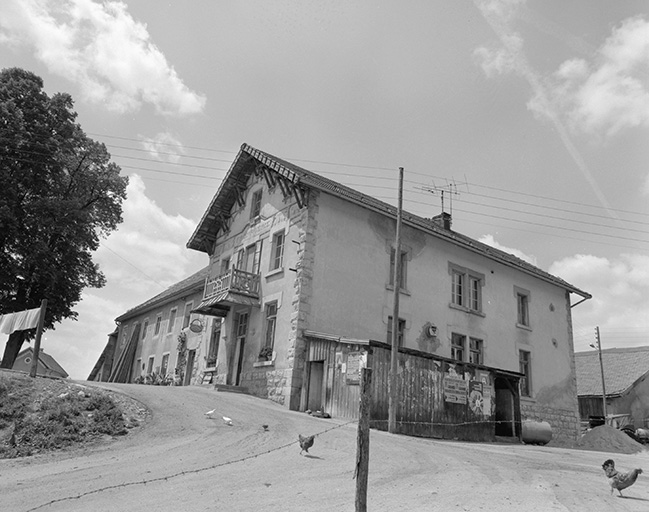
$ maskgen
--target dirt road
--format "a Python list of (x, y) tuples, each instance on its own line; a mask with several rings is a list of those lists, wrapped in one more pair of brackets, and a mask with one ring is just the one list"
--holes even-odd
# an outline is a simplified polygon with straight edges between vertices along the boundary
[[(354, 511), (356, 426), (336, 419), (317, 419), (303, 413), (288, 411), (270, 401), (198, 387), (165, 387), (134, 385), (108, 385), (112, 388), (140, 401), (152, 411), (148, 424), (126, 436), (97, 447), (67, 453), (0, 461), (0, 510), (4, 512), (109, 511), (147, 510), (188, 512), (199, 511)], [(631, 455), (521, 445), (464, 443), (413, 438), (371, 431), (368, 511), (649, 511), (649, 452)], [(620, 498), (610, 495), (600, 464), (611, 456), (620, 468), (644, 467), (648, 472)], [(297, 433), (318, 434), (308, 457), (298, 453)], [(226, 425), (221, 416), (231, 417), (233, 425)], [(203, 413), (214, 409), (213, 420)]]

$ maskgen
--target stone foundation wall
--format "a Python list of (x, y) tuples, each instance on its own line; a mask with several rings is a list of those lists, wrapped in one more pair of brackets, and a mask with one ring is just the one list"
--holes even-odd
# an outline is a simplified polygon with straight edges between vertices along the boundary
[(521, 420), (527, 420), (544, 421), (550, 423), (552, 430), (552, 439), (572, 443), (578, 439), (580, 431), (580, 424), (578, 415), (574, 410), (566, 409), (559, 409), (521, 401)]
[(249, 393), (259, 397), (269, 399), (281, 405), (286, 405), (286, 397), (284, 391), (290, 378), (291, 369), (281, 370), (261, 368), (242, 374), (242, 386), (247, 388)]

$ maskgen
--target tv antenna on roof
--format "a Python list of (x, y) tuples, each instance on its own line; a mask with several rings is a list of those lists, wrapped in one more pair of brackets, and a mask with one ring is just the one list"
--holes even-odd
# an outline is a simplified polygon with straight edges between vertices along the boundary
[(433, 187), (421, 187), (422, 190), (429, 192), (433, 194), (439, 193), (441, 197), (441, 208), (443, 214), (445, 212), (444, 199), (445, 192), (449, 197), (449, 206), (451, 217), (453, 212), (453, 196), (459, 196), (459, 192), (457, 190), (457, 185), (454, 179), (450, 183), (447, 179), (447, 183), (444, 185), (437, 186), (433, 180)]

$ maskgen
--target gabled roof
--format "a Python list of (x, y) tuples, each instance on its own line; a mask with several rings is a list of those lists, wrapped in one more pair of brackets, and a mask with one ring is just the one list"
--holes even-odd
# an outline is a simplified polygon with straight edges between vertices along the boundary
[[(229, 215), (240, 191), (245, 188), (249, 178), (256, 170), (258, 166), (262, 165), (281, 176), (297, 187), (305, 187), (327, 193), (396, 219), (397, 215), (396, 207), (298, 166), (252, 147), (244, 143), (205, 213), (187, 244), (188, 248), (208, 253), (211, 246), (215, 240), (217, 233)], [(402, 216), (403, 223), (496, 261), (515, 268), (588, 299), (591, 295), (523, 260), (515, 256), (438, 225), (431, 220), (403, 211)]]
[[(39, 361), (48, 369), (60, 374), (63, 378), (67, 378), (69, 376), (67, 372), (63, 369), (53, 357), (46, 353), (41, 349), (39, 349)], [(27, 347), (18, 354), (17, 359), (25, 355), (26, 353), (33, 354), (33, 347)]]
[[(607, 396), (614, 395), (620, 395), (629, 390), (638, 380), (649, 372), (649, 347), (645, 347), (602, 349), (602, 358), (604, 370), (604, 377)], [(577, 396), (602, 396), (602, 378), (598, 351), (575, 352), (575, 359), (577, 382)]]
[(153, 307), (166, 302), (177, 296), (200, 289), (204, 286), (205, 281), (209, 274), (209, 265), (195, 273), (171, 286), (159, 294), (141, 304), (129, 310), (115, 319), (116, 322), (121, 322), (129, 318), (140, 314)]

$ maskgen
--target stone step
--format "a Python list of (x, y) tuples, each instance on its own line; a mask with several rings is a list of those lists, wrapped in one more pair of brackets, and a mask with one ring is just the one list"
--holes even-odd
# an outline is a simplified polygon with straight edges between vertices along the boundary
[(248, 389), (245, 387), (232, 385), (216, 384), (215, 383), (214, 388), (217, 391), (224, 392), (241, 393), (248, 394)]

